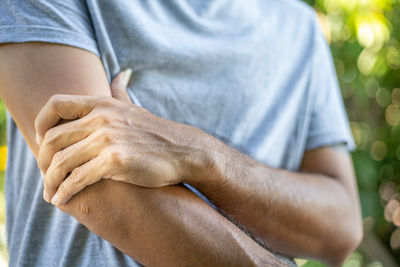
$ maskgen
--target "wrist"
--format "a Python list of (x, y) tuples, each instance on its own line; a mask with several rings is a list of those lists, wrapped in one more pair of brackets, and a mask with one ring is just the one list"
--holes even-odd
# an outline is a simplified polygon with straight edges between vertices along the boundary
[(221, 142), (210, 135), (199, 130), (196, 140), (196, 144), (192, 148), (185, 159), (187, 168), (187, 174), (185, 177), (183, 182), (187, 183), (195, 187), (200, 188), (205, 185), (215, 184), (224, 179), (226, 167), (226, 160)]

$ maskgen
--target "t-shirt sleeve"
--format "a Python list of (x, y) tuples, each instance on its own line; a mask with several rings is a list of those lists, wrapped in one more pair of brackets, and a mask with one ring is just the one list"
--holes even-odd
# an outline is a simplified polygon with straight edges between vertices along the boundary
[(321, 31), (317, 22), (314, 22), (314, 35), (311, 76), (310, 85), (311, 115), (305, 149), (308, 150), (324, 146), (329, 146), (339, 144), (345, 144), (348, 150), (354, 150), (355, 147), (348, 120), (337, 79), (337, 77), (329, 47)]
[(44, 42), (67, 45), (84, 49), (97, 55), (99, 54), (91, 21), (87, 8), (86, 2), (83, 0), (0, 0), (0, 43)]

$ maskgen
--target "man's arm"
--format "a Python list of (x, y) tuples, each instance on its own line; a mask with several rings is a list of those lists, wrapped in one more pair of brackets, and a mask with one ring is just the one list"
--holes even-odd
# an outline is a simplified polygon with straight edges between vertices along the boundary
[(352, 162), (350, 157), (345, 149), (330, 147), (325, 147), (305, 152), (301, 168), (303, 172), (293, 172), (285, 170), (271, 168), (224, 144), (210, 136), (201, 143), (207, 145), (199, 159), (205, 159), (206, 164), (200, 162), (196, 171), (197, 176), (188, 182), (206, 195), (219, 207), (241, 224), (253, 235), (260, 238), (276, 251), (296, 257), (306, 257), (315, 258), (333, 265), (340, 264), (360, 243), (362, 236), (361, 214)]
[[(146, 265), (249, 265), (264, 264), (268, 266), (284, 266), (275, 257), (251, 239), (230, 222), (216, 212), (196, 196), (180, 186), (171, 186), (160, 189), (148, 189), (113, 181), (102, 181), (77, 194), (67, 205), (60, 208), (72, 215), (94, 232), (106, 239), (122, 251)], [(64, 46), (34, 43), (12, 44), (0, 46), (0, 95), (24, 136), (34, 155), (37, 156), (39, 148), (35, 140), (34, 120), (40, 110), (50, 97), (55, 94), (103, 95), (110, 96), (110, 89), (100, 60), (92, 54), (79, 49)]]
[[(122, 105), (120, 101), (109, 98), (64, 95), (52, 98), (41, 111), (36, 120), (36, 131), (43, 140), (40, 150), (40, 167), (46, 174), (45, 181), (46, 199), (56, 205), (63, 203), (71, 196), (86, 186), (105, 177), (147, 187), (161, 187), (182, 182), (188, 183), (199, 189), (216, 204), (257, 238), (262, 240), (275, 250), (292, 256), (317, 258), (332, 264), (340, 264), (361, 240), (361, 219), (356, 187), (351, 160), (347, 152), (329, 147), (312, 150), (305, 152), (302, 167), (302, 173), (271, 168), (228, 146), (220, 141), (196, 128), (162, 119), (144, 110), (131, 105)], [(53, 127), (60, 118), (65, 119), (81, 118), (69, 124)], [(67, 129), (79, 129), (84, 139), (78, 142), (74, 138), (76, 132)], [(90, 172), (90, 177), (81, 174)], [(86, 155), (90, 155), (89, 162)]]

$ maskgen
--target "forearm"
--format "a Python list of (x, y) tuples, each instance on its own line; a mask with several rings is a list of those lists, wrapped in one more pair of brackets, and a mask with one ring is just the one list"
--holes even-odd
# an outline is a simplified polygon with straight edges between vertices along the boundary
[(109, 241), (116, 247), (128, 255), (147, 266), (180, 266), (184, 265), (199, 266), (252, 266), (256, 265), (277, 266), (285, 266), (272, 255), (247, 236), (230, 222), (216, 212), (191, 192), (181, 186), (171, 186), (158, 189), (150, 189), (123, 183), (104, 180), (89, 187), (77, 195), (65, 205), (60, 207), (64, 211), (70, 214), (96, 234)]
[[(154, 191), (116, 182), (103, 181), (93, 185), (72, 199), (63, 209), (76, 217), (91, 229), (134, 258), (149, 264), (175, 264), (173, 260), (179, 261), (197, 257), (200, 260), (212, 262), (211, 257), (215, 257), (214, 262), (238, 260), (239, 254), (242, 261), (252, 262), (256, 257), (262, 260), (274, 262), (274, 258), (231, 224), (198, 199), (182, 188), (173, 187)], [(31, 149), (34, 155), (38, 156), (39, 146), (36, 142), (34, 123), (36, 116), (48, 99), (55, 94), (71, 94), (111, 96), (109, 85), (100, 59), (91, 53), (71, 47), (39, 43), (0, 45), (0, 94)], [(199, 228), (201, 221), (205, 223), (203, 228)], [(199, 229), (206, 229), (210, 231), (203, 233)], [(186, 246), (191, 249), (185, 251)]]
[[(208, 141), (206, 149), (211, 151), (212, 156), (207, 157), (208, 161), (206, 174), (188, 181), (208, 197), (219, 207), (241, 224), (253, 235), (261, 239), (275, 250), (291, 256), (316, 258), (326, 261), (342, 261), (338, 257), (344, 257), (348, 251), (353, 249), (354, 243), (349, 243), (349, 239), (356, 235), (358, 239), (359, 223), (358, 207), (352, 205), (357, 202), (339, 181), (326, 175), (306, 173), (299, 173), (275, 169), (258, 162), (218, 141)], [(212, 179), (204, 179), (204, 177), (212, 177)]]

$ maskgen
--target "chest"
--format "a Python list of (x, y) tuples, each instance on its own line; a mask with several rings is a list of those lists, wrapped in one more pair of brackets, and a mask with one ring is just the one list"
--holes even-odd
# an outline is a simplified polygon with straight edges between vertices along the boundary
[[(161, 117), (195, 126), (252, 156), (275, 167), (283, 167), (286, 163), (288, 154), (295, 149), (301, 149), (302, 138), (298, 134), (303, 122), (300, 118), (307, 93), (306, 78), (295, 74), (305, 59), (302, 55), (304, 44), (298, 43), (296, 49), (291, 48), (288, 41), (288, 36), (294, 36), (291, 31), (292, 27), (287, 27), (280, 33), (279, 15), (270, 10), (260, 10), (259, 1), (250, 1), (245, 6), (242, 1), (205, 1), (204, 6), (185, 6), (182, 1), (137, 1), (132, 8), (132, 2), (123, 1), (118, 5), (99, 0), (93, 2), (104, 11), (101, 18), (93, 20), (104, 64), (110, 73), (116, 73), (120, 69), (133, 68), (133, 78), (129, 88), (145, 108)], [(110, 14), (122, 14), (116, 18)]]

